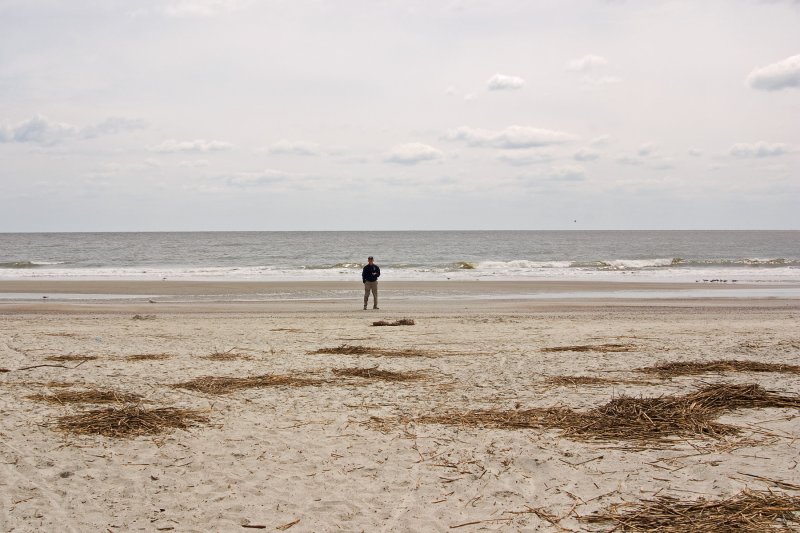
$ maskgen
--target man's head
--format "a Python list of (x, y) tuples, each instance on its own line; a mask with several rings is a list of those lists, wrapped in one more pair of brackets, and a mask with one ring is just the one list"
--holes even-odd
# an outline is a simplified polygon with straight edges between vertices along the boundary
[(373, 256), (369, 256), (368, 258), (368, 262), (369, 264), (373, 264), (374, 259)]

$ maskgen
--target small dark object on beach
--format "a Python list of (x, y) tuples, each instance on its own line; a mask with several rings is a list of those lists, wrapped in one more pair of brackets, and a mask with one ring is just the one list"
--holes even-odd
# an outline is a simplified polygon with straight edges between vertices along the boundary
[(388, 321), (382, 320), (373, 322), (372, 325), (375, 326), (396, 326), (411, 325), (415, 325), (415, 321), (412, 319), (404, 319), (406, 318), (395, 321)]
[(156, 319), (156, 315), (150, 314), (143, 315), (137, 314), (136, 314), (131, 318), (134, 320), (152, 320)]
[(9, 372), (10, 372), (10, 369), (4, 368), (0, 368), (0, 373)]

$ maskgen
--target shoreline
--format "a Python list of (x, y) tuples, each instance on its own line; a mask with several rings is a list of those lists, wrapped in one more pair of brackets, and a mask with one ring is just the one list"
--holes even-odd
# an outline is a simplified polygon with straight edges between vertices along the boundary
[[(518, 312), (607, 307), (727, 307), (800, 308), (800, 288), (789, 284), (691, 283), (578, 281), (387, 281), (380, 284), (380, 314), (420, 312)], [(357, 281), (261, 282), (84, 280), (42, 281), (0, 281), (0, 314), (25, 313), (181, 313), (219, 312), (223, 313), (326, 312), (361, 312), (362, 285)]]

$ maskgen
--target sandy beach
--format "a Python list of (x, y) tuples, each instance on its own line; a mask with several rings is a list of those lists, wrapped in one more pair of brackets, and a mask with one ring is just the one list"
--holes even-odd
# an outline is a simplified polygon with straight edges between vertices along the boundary
[[(714, 385), (757, 385), (790, 398), (800, 395), (800, 374), (785, 366), (769, 372), (735, 368), (693, 374), (644, 372), (659, 363), (728, 361), (800, 365), (800, 299), (754, 297), (744, 285), (544, 282), (382, 282), (380, 311), (361, 311), (359, 285), (328, 282), (278, 283), (0, 281), (0, 472), (0, 530), (7, 531), (487, 531), (610, 531), (616, 523), (587, 523), (583, 518), (622, 502), (635, 503), (667, 495), (682, 500), (729, 498), (748, 490), (800, 496), (797, 442), (800, 432), (796, 407), (749, 407), (719, 410), (712, 421), (725, 426), (716, 434), (676, 435), (647, 439), (576, 432), (542, 420), (527, 427), (500, 423), (555, 407), (586, 414), (618, 398), (682, 397)], [(76, 433), (64, 428), (65, 417), (124, 405), (74, 402), (66, 392), (113, 391), (120, 401), (126, 393), (142, 409), (180, 408), (198, 415), (188, 426), (126, 437)], [(373, 322), (413, 319), (413, 325), (374, 327)], [(208, 378), (234, 378), (211, 390)]]

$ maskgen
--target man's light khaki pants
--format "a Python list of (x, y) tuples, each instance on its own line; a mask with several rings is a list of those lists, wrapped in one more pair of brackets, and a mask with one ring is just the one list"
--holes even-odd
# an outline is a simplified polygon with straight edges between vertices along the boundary
[(378, 308), (378, 281), (373, 282), (369, 282), (364, 282), (365, 293), (364, 294), (364, 308), (366, 309), (368, 302), (370, 291), (372, 292), (373, 298), (373, 308)]

